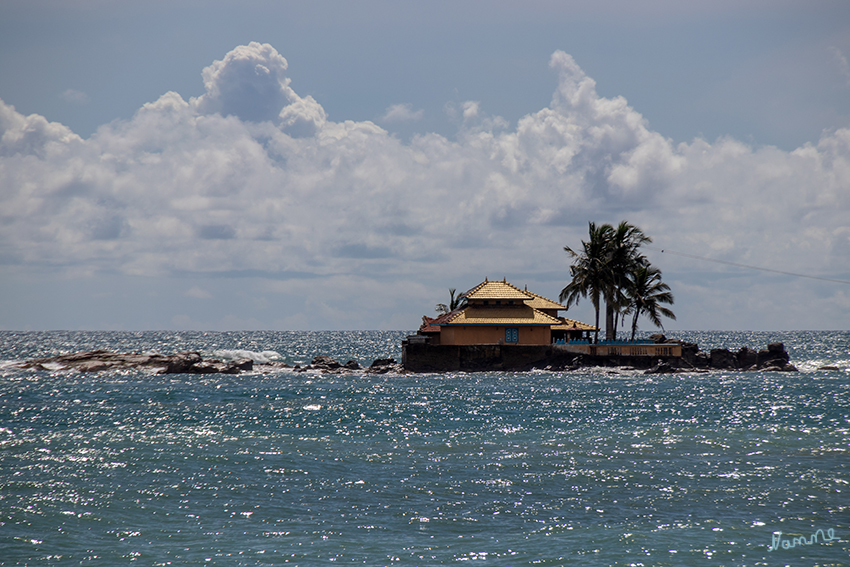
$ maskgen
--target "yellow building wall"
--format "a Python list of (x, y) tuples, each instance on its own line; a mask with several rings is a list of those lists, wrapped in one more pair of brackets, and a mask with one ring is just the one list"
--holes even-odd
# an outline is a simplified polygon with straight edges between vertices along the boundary
[(546, 345), (551, 344), (551, 331), (549, 327), (540, 326), (536, 327), (510, 326), (518, 330), (518, 343), (505, 343), (505, 326), (442, 326), (440, 334), (439, 345), (462, 345), (493, 344)]

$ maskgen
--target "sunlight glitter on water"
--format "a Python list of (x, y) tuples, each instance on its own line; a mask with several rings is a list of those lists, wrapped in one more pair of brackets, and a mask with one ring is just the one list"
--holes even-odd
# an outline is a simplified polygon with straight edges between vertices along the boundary
[[(21, 565), (48, 560), (53, 564), (80, 564), (97, 555), (102, 564), (145, 563), (262, 564), (343, 562), (411, 564), (475, 561), (498, 564), (748, 564), (775, 558), (767, 550), (773, 531), (811, 533), (814, 526), (846, 533), (846, 492), (850, 483), (850, 386), (845, 372), (825, 371), (785, 375), (724, 373), (647, 377), (635, 372), (497, 373), (400, 376), (269, 374), (207, 377), (122, 374), (28, 373), (4, 370), (0, 384), (3, 535), (6, 564)], [(307, 343), (323, 335), (285, 336), (262, 343), (273, 334), (167, 337), (132, 336), (132, 344), (165, 342), (198, 348), (209, 338), (222, 350), (248, 345), (252, 352), (274, 351), (307, 358), (328, 345)], [(814, 563), (841, 562), (849, 548), (846, 539), (806, 548)], [(384, 334), (369, 348), (362, 332), (353, 338), (364, 358), (383, 354)], [(826, 359), (846, 346), (811, 347), (810, 359)], [(15, 347), (15, 353), (35, 350), (29, 344)], [(107, 334), (107, 340), (119, 345), (122, 338)]]

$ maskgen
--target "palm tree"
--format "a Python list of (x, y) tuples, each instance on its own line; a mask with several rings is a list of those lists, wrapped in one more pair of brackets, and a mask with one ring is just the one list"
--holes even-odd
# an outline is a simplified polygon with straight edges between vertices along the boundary
[(607, 299), (606, 290), (611, 279), (609, 265), (610, 258), (609, 249), (610, 238), (614, 230), (610, 224), (604, 224), (597, 227), (595, 223), (589, 222), (589, 241), (582, 241), (582, 250), (577, 252), (569, 247), (563, 248), (575, 261), (570, 267), (571, 281), (560, 292), (559, 299), (568, 309), (573, 303), (577, 304), (580, 298), (589, 296), (595, 311), (595, 341), (598, 342), (600, 299), (605, 295)]
[(646, 314), (653, 324), (663, 329), (660, 317), (663, 316), (675, 320), (677, 316), (670, 310), (660, 304), (672, 305), (675, 301), (668, 285), (661, 281), (661, 271), (647, 264), (639, 267), (630, 275), (627, 293), (630, 300), (629, 311), (634, 313), (632, 328), (631, 339), (634, 340), (637, 328), (638, 319), (641, 314)]
[(441, 314), (445, 314), (455, 310), (456, 309), (461, 306), (463, 300), (462, 296), (455, 297), (456, 288), (449, 288), (450, 296), (450, 301), (448, 305), (440, 303), (437, 304), (435, 310)]
[(617, 322), (623, 309), (627, 308), (629, 300), (625, 292), (629, 285), (629, 276), (642, 266), (648, 265), (648, 261), (639, 251), (640, 245), (653, 242), (642, 230), (622, 220), (616, 229), (612, 230), (607, 247), (609, 256), (609, 270), (605, 296), (606, 304), (606, 339), (611, 340), (616, 339)]
[(616, 228), (608, 224), (598, 226), (594, 223), (589, 223), (589, 241), (582, 241), (583, 248), (580, 253), (568, 247), (563, 248), (573, 257), (574, 262), (570, 269), (572, 280), (561, 292), (560, 299), (568, 308), (582, 297), (590, 297), (596, 311), (596, 339), (598, 343), (600, 299), (604, 299), (606, 306), (606, 338), (611, 340), (616, 338), (617, 324), (632, 302), (626, 292), (630, 285), (630, 276), (639, 269), (649, 265), (648, 261), (640, 252), (640, 246), (653, 241), (642, 230), (622, 220)]

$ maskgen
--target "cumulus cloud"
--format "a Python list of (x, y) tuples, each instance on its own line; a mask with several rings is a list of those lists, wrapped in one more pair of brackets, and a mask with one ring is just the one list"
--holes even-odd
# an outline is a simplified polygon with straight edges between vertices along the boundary
[[(553, 287), (542, 291), (556, 295), (568, 266), (561, 248), (585, 236), (588, 220), (613, 223), (626, 218), (651, 234), (658, 244), (720, 259), (816, 274), (847, 273), (850, 259), (850, 128), (840, 128), (794, 151), (753, 147), (733, 139), (697, 140), (677, 145), (648, 127), (646, 120), (621, 97), (599, 97), (595, 83), (567, 53), (556, 52), (549, 62), (558, 82), (550, 105), (520, 119), (514, 128), (470, 101), (453, 110), (460, 119), (456, 139), (425, 133), (405, 144), (372, 122), (330, 121), (318, 100), (297, 95), (290, 85), (286, 61), (272, 46), (253, 43), (238, 47), (202, 71), (206, 93), (188, 101), (173, 91), (140, 108), (131, 120), (106, 124), (86, 140), (38, 115), (24, 116), (0, 101), (0, 258), (7, 266), (118, 271), (127, 275), (254, 274), (276, 281), (303, 281), (303, 285), (276, 284), (269, 292), (297, 294), (299, 309), (311, 304), (339, 323), (378, 312), (353, 307), (383, 297), (381, 321), (393, 321), (409, 302), (442, 288), (515, 273)], [(723, 295), (705, 288), (706, 282), (692, 281), (684, 269), (681, 290), (720, 303)], [(403, 105), (389, 108), (383, 120), (415, 118), (420, 112)], [(846, 315), (849, 309), (836, 291), (816, 299)], [(327, 297), (343, 295), (346, 303), (329, 306)], [(306, 312), (293, 312), (286, 320), (303, 321)], [(726, 298), (747, 292), (728, 288)]]
[(386, 123), (402, 123), (420, 121), (424, 115), (424, 109), (421, 109), (414, 111), (411, 104), (407, 103), (403, 104), (396, 104), (388, 107), (379, 122)]
[(218, 113), (225, 115), (234, 115), (243, 120), (256, 122), (275, 119), (284, 106), (296, 100), (297, 96), (289, 86), (290, 80), (286, 75), (288, 63), (271, 45), (252, 42), (246, 46), (239, 46), (227, 54), (223, 60), (215, 62), (202, 71), (206, 93), (192, 102), (201, 114)]
[(73, 89), (67, 89), (61, 94), (61, 98), (67, 102), (80, 105), (87, 104), (90, 102), (90, 97), (84, 92)]

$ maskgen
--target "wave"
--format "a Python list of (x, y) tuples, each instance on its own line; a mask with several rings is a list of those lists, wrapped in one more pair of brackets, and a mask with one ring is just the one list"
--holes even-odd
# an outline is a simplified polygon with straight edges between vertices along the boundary
[(249, 359), (259, 364), (274, 362), (281, 362), (285, 360), (284, 357), (277, 352), (272, 350), (267, 350), (260, 352), (238, 349), (220, 349), (212, 351), (212, 356), (225, 361), (241, 359)]

